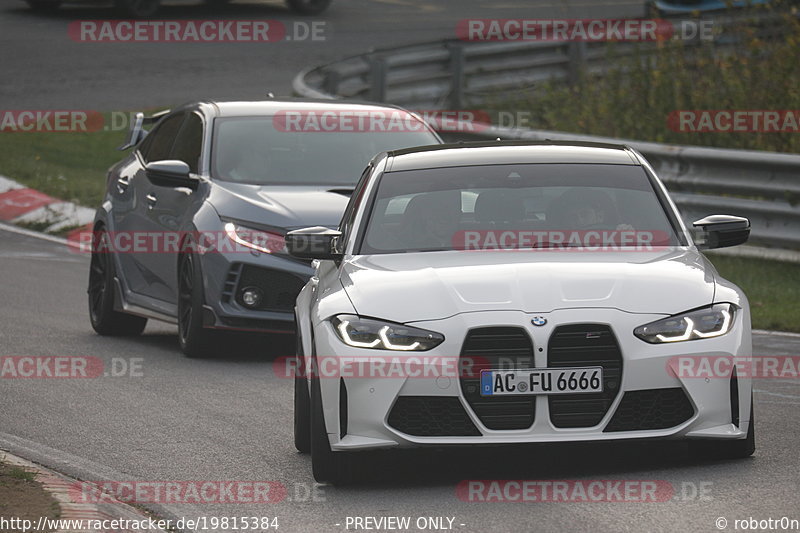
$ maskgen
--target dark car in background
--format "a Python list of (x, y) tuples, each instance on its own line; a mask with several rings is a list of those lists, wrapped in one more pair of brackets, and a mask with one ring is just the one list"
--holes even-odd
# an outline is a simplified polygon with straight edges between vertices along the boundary
[[(148, 120), (138, 113), (123, 149), (132, 148), (130, 154), (108, 171), (105, 199), (95, 215), (88, 294), (91, 325), (101, 335), (139, 335), (149, 318), (177, 323), (181, 349), (189, 356), (202, 355), (212, 344), (213, 329), (229, 329), (268, 333), (294, 333), (293, 308), (297, 294), (313, 272), (310, 262), (291, 257), (285, 249), (284, 234), (294, 229), (312, 226), (336, 227), (367, 162), (380, 151), (442, 142), (438, 136), (420, 117), (397, 107), (307, 100), (272, 100), (260, 102), (194, 102)], [(143, 128), (150, 122), (156, 123), (148, 134)]]
[[(160, 8), (161, 0), (113, 0), (114, 6), (123, 14), (135, 17), (147, 17), (155, 15)], [(331, 4), (332, 0), (285, 0), (288, 7), (294, 12), (306, 15), (313, 15), (321, 13)], [(32, 9), (43, 11), (58, 9), (65, 2), (61, 0), (25, 0)], [(228, 4), (230, 0), (204, 0), (204, 3), (214, 6), (220, 7)], [(111, 3), (101, 0), (78, 0), (78, 3)]]
[(652, 17), (673, 15), (677, 16), (682, 15), (689, 15), (695, 12), (705, 12), (720, 11), (732, 8), (739, 8), (765, 4), (769, 3), (771, 0), (650, 0), (646, 2), (645, 16)]

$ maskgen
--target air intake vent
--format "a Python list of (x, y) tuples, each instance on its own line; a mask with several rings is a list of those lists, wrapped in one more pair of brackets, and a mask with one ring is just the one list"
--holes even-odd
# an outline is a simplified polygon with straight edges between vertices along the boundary
[(426, 437), (433, 436), (481, 436), (480, 432), (472, 422), (457, 397), (423, 396), (400, 396), (396, 401), (389, 415), (388, 424), (399, 431), (409, 435)]
[(461, 353), (461, 361), (462, 375), (460, 379), (462, 391), (467, 402), (484, 425), (489, 429), (500, 430), (528, 429), (534, 422), (536, 397), (532, 395), (486, 397), (480, 396), (480, 371), (484, 369), (522, 369), (535, 367), (533, 346), (530, 338), (524, 329), (516, 327), (489, 327), (470, 330), (464, 342)]
[(690, 419), (694, 414), (694, 410), (688, 398), (682, 388), (627, 391), (604, 432), (651, 430), (664, 429), (677, 426)]
[(268, 311), (292, 311), (298, 294), (307, 281), (289, 273), (276, 270), (247, 265), (242, 268), (239, 278), (236, 299), (239, 304), (244, 305), (238, 292), (247, 287), (256, 287), (262, 290), (263, 300), (257, 309)]
[(603, 392), (596, 394), (569, 394), (549, 396), (549, 413), (551, 422), (555, 427), (562, 428), (593, 427), (601, 422), (619, 392), (622, 374), (622, 358), (620, 349), (614, 334), (608, 326), (597, 324), (572, 324), (556, 327), (549, 340), (548, 353), (548, 367), (553, 368), (588, 367), (602, 366), (603, 370)]
[(230, 302), (233, 298), (234, 293), (242, 270), (242, 263), (234, 263), (227, 274), (221, 297), (222, 301), (226, 303)]

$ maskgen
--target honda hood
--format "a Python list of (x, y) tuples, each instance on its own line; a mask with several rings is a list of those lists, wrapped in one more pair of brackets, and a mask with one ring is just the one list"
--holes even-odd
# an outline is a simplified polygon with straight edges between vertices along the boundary
[(348, 201), (351, 189), (333, 185), (329, 186), (264, 186), (226, 182), (216, 182), (208, 200), (222, 217), (255, 222), (290, 229), (313, 226), (337, 227)]

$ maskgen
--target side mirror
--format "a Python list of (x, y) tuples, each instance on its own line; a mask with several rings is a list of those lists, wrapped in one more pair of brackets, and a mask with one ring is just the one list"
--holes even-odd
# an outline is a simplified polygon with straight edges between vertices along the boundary
[(750, 233), (750, 222), (747, 218), (729, 215), (710, 215), (702, 219), (693, 222), (693, 226), (701, 230), (700, 238), (698, 244), (698, 248), (703, 249), (713, 249), (734, 246), (741, 244), (747, 241)]
[(342, 257), (343, 252), (339, 250), (339, 241), (342, 235), (339, 231), (330, 229), (326, 227), (311, 227), (288, 232), (285, 237), (285, 240), (288, 251), (292, 256), (305, 259), (334, 260)]
[(198, 180), (190, 175), (190, 168), (188, 164), (179, 160), (162, 160), (148, 163), (145, 167), (145, 171), (146, 175), (151, 182), (157, 186), (170, 187), (188, 187), (193, 189), (197, 188)]

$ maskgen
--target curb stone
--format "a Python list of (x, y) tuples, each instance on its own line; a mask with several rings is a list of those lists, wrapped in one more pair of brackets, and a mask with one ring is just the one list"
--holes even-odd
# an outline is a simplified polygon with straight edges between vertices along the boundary
[(96, 212), (92, 209), (57, 199), (25, 186), (0, 174), (0, 221), (16, 224), (34, 224), (46, 226), (42, 230), (46, 233), (56, 232), (69, 227), (90, 228)]
[[(116, 500), (109, 496), (99, 503), (76, 503), (70, 495), (78, 481), (11, 454), (5, 451), (0, 451), (0, 459), (11, 465), (18, 466), (37, 473), (36, 480), (41, 483), (44, 489), (58, 502), (60, 510), (59, 520), (112, 520), (119, 519), (135, 521), (148, 521), (152, 517), (129, 505)], [(133, 533), (150, 532), (167, 533), (162, 529), (151, 529), (147, 528), (134, 531), (114, 529), (115, 533), (121, 531)], [(86, 533), (89, 529), (60, 529), (55, 533)]]

